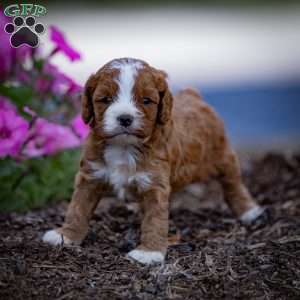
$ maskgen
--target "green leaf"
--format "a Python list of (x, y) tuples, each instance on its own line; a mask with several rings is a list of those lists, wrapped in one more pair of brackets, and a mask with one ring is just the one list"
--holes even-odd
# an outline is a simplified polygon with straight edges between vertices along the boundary
[(35, 59), (33, 64), (35, 69), (37, 69), (40, 73), (43, 69), (43, 65), (44, 67), (45, 60), (41, 59)]
[(20, 112), (22, 112), (24, 106), (29, 104), (31, 101), (33, 97), (34, 93), (32, 89), (26, 86), (16, 86), (6, 85), (0, 84), (0, 94), (8, 98), (16, 105)]
[(79, 148), (62, 152), (52, 156), (42, 157), (31, 159), (18, 163), (11, 159), (6, 159), (0, 160), (0, 211), (25, 211), (32, 208), (41, 207), (49, 203), (56, 201), (69, 200), (72, 195), (74, 178), (78, 165), (80, 154)]

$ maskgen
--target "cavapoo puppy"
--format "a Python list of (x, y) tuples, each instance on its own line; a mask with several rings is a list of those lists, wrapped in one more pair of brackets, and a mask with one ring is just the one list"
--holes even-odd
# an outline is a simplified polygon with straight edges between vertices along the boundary
[(224, 198), (235, 216), (245, 223), (251, 222), (262, 214), (263, 209), (255, 203), (242, 181), (238, 159), (225, 134), (223, 123), (211, 107), (206, 104), (194, 89), (185, 89), (174, 95), (170, 92), (166, 79), (166, 73), (152, 67), (144, 61), (128, 58), (114, 59), (105, 65), (95, 74), (90, 76), (85, 86), (82, 101), (82, 118), (91, 129), (84, 145), (79, 171), (76, 176), (74, 193), (62, 227), (45, 233), (43, 241), (53, 245), (66, 244), (80, 244), (88, 232), (89, 221), (98, 203), (102, 197), (113, 194), (120, 199), (130, 195), (138, 200), (143, 213), (140, 242), (138, 247), (128, 253), (128, 257), (145, 264), (163, 262), (167, 251), (168, 241), (168, 222), (170, 193), (176, 192), (193, 183), (205, 181), (212, 177), (219, 180), (224, 191)]

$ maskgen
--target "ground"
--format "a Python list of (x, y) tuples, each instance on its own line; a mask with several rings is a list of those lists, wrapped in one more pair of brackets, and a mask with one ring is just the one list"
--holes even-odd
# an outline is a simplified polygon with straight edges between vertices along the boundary
[(259, 159), (247, 161), (243, 166), (244, 179), (257, 201), (269, 209), (269, 218), (248, 227), (243, 226), (234, 219), (227, 208), (218, 204), (190, 210), (177, 206), (172, 209), (171, 218), (170, 245), (165, 265), (158, 266), (144, 266), (128, 261), (125, 256), (128, 251), (135, 247), (139, 232), (139, 216), (126, 206), (114, 205), (98, 210), (92, 222), (91, 231), (81, 247), (63, 248), (65, 247), (52, 248), (40, 242), (43, 232), (62, 223), (65, 204), (61, 204), (23, 214), (0, 214), (0, 299), (184, 299), (300, 299), (300, 155), (288, 156), (269, 154)]

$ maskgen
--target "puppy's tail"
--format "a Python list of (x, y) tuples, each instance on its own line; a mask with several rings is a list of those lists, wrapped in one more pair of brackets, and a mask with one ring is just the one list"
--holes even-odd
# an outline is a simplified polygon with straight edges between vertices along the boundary
[(189, 88), (186, 88), (180, 91), (178, 94), (181, 95), (185, 94), (186, 96), (186, 94), (202, 99), (202, 98), (201, 94), (198, 91), (198, 90), (192, 87), (187, 87)]

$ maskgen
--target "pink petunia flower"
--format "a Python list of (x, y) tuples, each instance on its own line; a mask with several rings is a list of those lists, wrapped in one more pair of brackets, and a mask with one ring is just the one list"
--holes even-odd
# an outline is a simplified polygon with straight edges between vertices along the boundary
[(80, 141), (78, 137), (74, 134), (70, 128), (68, 127), (53, 123), (41, 118), (38, 118), (35, 123), (34, 127), (32, 129), (30, 134), (31, 138), (23, 150), (23, 154), (29, 157), (34, 157), (44, 155), (49, 155), (54, 154), (60, 151), (65, 149), (77, 147), (80, 145)]
[(53, 87), (54, 89), (55, 90), (66, 93), (69, 95), (74, 94), (76, 94), (82, 91), (82, 87), (78, 84), (71, 78), (65, 74), (58, 71), (57, 75), (56, 80)]
[(82, 87), (82, 86), (78, 84), (71, 78), (66, 75), (64, 75), (66, 82), (68, 82), (68, 87), (67, 94), (69, 95), (81, 93), (83, 88)]
[(81, 57), (80, 53), (73, 48), (72, 47), (66, 40), (63, 34), (58, 28), (54, 26), (50, 26), (50, 39), (55, 43), (56, 47), (53, 52), (54, 53), (60, 51), (64, 53), (71, 61), (75, 61), (80, 59)]
[(14, 48), (11, 47), (9, 40), (9, 36), (4, 30), (5, 24), (10, 21), (10, 19), (4, 15), (2, 11), (0, 11), (0, 29), (1, 27), (0, 34), (0, 46), (1, 44), (0, 51), (0, 80), (5, 80), (8, 75), (11, 69), (13, 62), (13, 56)]
[(58, 95), (66, 93), (69, 95), (81, 92), (82, 88), (81, 86), (77, 84), (74, 80), (69, 77), (61, 72), (59, 70), (55, 65), (48, 63), (44, 65), (42, 75), (36, 80), (35, 85), (36, 90), (42, 93), (51, 92)]
[(23, 111), (29, 115), (33, 118), (37, 118), (37, 113), (30, 108), (31, 107), (25, 106), (23, 107)]
[(2, 106), (0, 109), (0, 157), (10, 156), (13, 157), (17, 157), (21, 150), (22, 146), (25, 141), (27, 137), (29, 127), (29, 123), (24, 119), (18, 115), (14, 107), (11, 110), (8, 106), (4, 107)]
[(0, 97), (0, 111), (3, 110), (8, 110), (16, 112), (16, 108), (15, 105), (10, 102), (8, 98), (1, 96)]
[(71, 122), (71, 125), (74, 131), (79, 137), (82, 140), (84, 140), (87, 136), (89, 132), (89, 126), (84, 123), (81, 117), (81, 115), (77, 115)]
[(15, 76), (16, 76), (17, 80), (23, 84), (30, 84), (31, 82), (30, 74), (28, 72), (21, 69), (19, 70), (18, 71)]
[(46, 63), (43, 67), (42, 73), (40, 77), (36, 79), (35, 85), (35, 89), (41, 93), (51, 92), (55, 93), (59, 93), (59, 89), (58, 91), (56, 87), (55, 89), (55, 85), (57, 85), (57, 82), (61, 82), (61, 74), (57, 67), (49, 63)]

